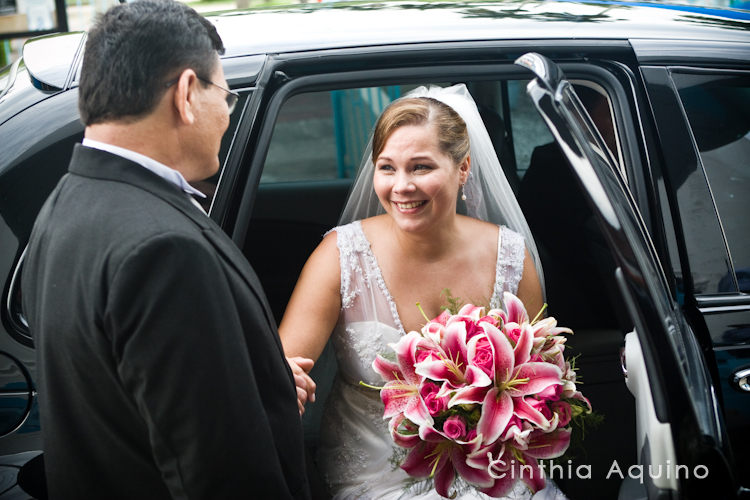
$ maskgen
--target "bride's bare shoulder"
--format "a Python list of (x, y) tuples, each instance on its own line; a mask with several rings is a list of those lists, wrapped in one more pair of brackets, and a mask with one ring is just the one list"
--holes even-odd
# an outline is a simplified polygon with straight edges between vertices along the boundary
[(474, 237), (478, 237), (490, 239), (497, 239), (499, 229), (497, 225), (492, 223), (480, 220), (475, 218), (464, 216), (458, 216), (459, 228), (467, 233), (474, 235)]
[(364, 232), (367, 234), (379, 234), (385, 231), (387, 225), (391, 217), (387, 214), (382, 214), (363, 219), (360, 222)]

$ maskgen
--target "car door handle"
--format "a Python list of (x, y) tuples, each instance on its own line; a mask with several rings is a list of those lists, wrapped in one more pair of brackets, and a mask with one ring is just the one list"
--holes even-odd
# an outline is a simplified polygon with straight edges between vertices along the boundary
[(736, 371), (733, 375), (733, 383), (735, 387), (744, 392), (750, 392), (750, 368), (745, 368)]

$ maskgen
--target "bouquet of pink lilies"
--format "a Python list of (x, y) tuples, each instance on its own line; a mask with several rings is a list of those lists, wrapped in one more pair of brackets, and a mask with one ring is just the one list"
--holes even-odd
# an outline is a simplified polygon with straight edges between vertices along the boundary
[(386, 382), (380, 393), (385, 406), (384, 419), (390, 419), (389, 427), (394, 443), (410, 450), (401, 468), (415, 478), (433, 478), (436, 491), (447, 498), (457, 475), (470, 485), (489, 496), (498, 497), (507, 494), (518, 480), (523, 480), (534, 493), (545, 486), (544, 472), (537, 459), (557, 458), (566, 451), (570, 442), (572, 416), (592, 411), (589, 402), (576, 388), (576, 373), (563, 355), (566, 340), (561, 333), (573, 333), (569, 328), (558, 327), (554, 317), (531, 322), (522, 303), (515, 295), (506, 292), (503, 299), (504, 309), (489, 310), (466, 303), (455, 315), (446, 311), (425, 325), (420, 332), (412, 331), (391, 346), (396, 352), (396, 362), (377, 356), (372, 366)]

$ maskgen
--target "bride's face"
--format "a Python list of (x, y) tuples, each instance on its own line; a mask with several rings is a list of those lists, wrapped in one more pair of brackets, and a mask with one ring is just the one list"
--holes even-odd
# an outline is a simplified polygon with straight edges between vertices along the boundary
[(458, 190), (468, 174), (469, 162), (465, 161), (460, 165), (456, 165), (450, 157), (439, 149), (436, 127), (429, 125), (403, 126), (392, 132), (379, 156), (376, 158), (373, 182), (375, 191), (381, 203), (401, 229), (409, 231), (420, 231), (455, 215)]

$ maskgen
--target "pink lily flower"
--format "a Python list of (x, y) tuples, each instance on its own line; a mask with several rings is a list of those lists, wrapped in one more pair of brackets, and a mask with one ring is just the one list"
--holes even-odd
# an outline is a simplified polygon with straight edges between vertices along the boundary
[(564, 327), (557, 327), (557, 320), (553, 317), (548, 317), (535, 322), (532, 326), (535, 339), (536, 338), (544, 338), (558, 336), (564, 333), (574, 334), (570, 328)]
[(466, 304), (462, 306), (457, 315), (453, 316), (453, 318), (463, 317), (461, 316), (467, 317), (476, 322), (482, 317), (484, 312), (484, 308), (470, 304)]
[(457, 404), (476, 403), (482, 400), (487, 387), (492, 383), (490, 376), (475, 362), (480, 360), (480, 353), (476, 348), (475, 336), (467, 345), (467, 337), (466, 324), (462, 321), (453, 321), (446, 326), (443, 338), (438, 348), (438, 356), (425, 359), (417, 363), (415, 370), (416, 374), (434, 381), (444, 381), (443, 389), (439, 395), (441, 397), (452, 392), (453, 394), (448, 406), (451, 407)]
[(504, 292), (503, 297), (503, 301), (507, 318), (503, 321), (507, 323), (509, 322), (521, 324), (529, 322), (529, 318), (525, 307), (520, 299), (514, 295), (508, 292)]
[(483, 437), (484, 443), (492, 443), (498, 439), (510, 420), (514, 413), (532, 422), (543, 429), (549, 429), (551, 423), (541, 413), (526, 403), (523, 398), (540, 392), (555, 384), (561, 384), (562, 373), (559, 367), (550, 363), (530, 361), (533, 338), (531, 327), (526, 322), (514, 349), (504, 334), (492, 325), (484, 324), (483, 327), (494, 351), (494, 385), (487, 392), (483, 401), (482, 413), (477, 425), (477, 430)]
[(439, 315), (430, 322), (435, 322), (443, 326), (445, 326), (448, 320), (451, 316), (450, 312), (446, 309)]
[(371, 366), (387, 382), (380, 392), (385, 409), (383, 418), (391, 418), (401, 413), (412, 422), (420, 426), (433, 424), (433, 420), (426, 406), (419, 393), (419, 389), (422, 379), (415, 371), (414, 367), (416, 363), (417, 350), (424, 341), (418, 332), (410, 332), (392, 346), (397, 353), (398, 363), (391, 362), (378, 355)]
[(523, 480), (534, 493), (545, 487), (544, 470), (538, 465), (538, 459), (549, 459), (558, 457), (563, 454), (569, 445), (571, 432), (569, 429), (558, 429), (553, 432), (546, 432), (539, 430), (532, 432), (525, 447), (517, 447), (505, 442), (497, 442), (482, 448), (467, 457), (467, 464), (472, 467), (488, 471), (494, 480), (493, 486), (479, 490), (491, 497), (501, 497), (507, 495), (511, 490), (517, 479)]
[(487, 469), (481, 469), (466, 465), (467, 457), (478, 452), (481, 444), (481, 438), (477, 435), (468, 441), (452, 440), (443, 433), (431, 427), (421, 427), (419, 433), (422, 442), (413, 447), (401, 467), (412, 477), (434, 477), (434, 483), (437, 493), (444, 497), (451, 497), (449, 490), (454, 481), (457, 474), (469, 483), (479, 488), (490, 488), (493, 484), (493, 480)]
[(419, 435), (418, 428), (414, 423), (405, 418), (403, 414), (397, 414), (389, 421), (389, 430), (395, 444), (404, 448), (412, 448), (421, 442)]

